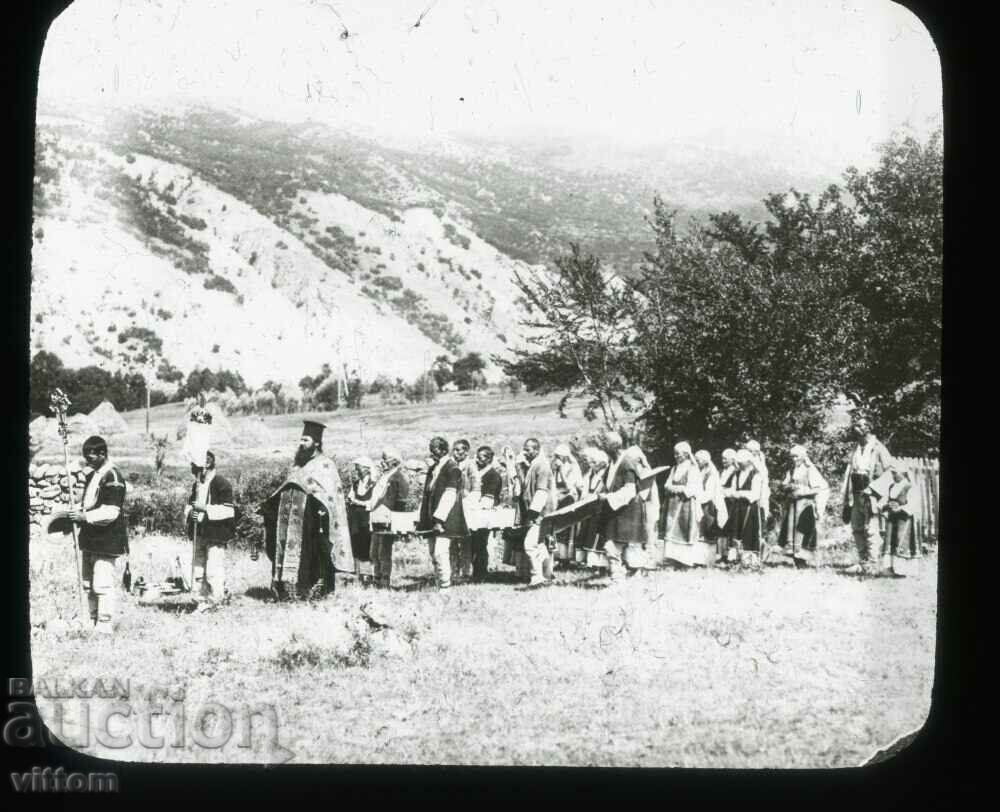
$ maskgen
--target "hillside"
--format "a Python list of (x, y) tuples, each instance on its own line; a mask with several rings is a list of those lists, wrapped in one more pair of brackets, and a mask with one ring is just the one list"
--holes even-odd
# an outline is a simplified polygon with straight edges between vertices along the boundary
[[(293, 383), (325, 362), (356, 368), (367, 381), (382, 373), (412, 379), (442, 354), (500, 353), (521, 342), (513, 271), (544, 263), (575, 239), (627, 274), (650, 246), (644, 218), (654, 193), (653, 176), (677, 192), (677, 207), (692, 215), (726, 203), (724, 156), (716, 154), (699, 182), (697, 160), (686, 169), (659, 154), (625, 153), (601, 163), (575, 143), (522, 141), (502, 144), (455, 138), (419, 145), (382, 142), (316, 124), (284, 125), (200, 105), (171, 110), (43, 111), (37, 133), (32, 302), (32, 350), (53, 350), (70, 366), (94, 363), (113, 369), (138, 364), (155, 370), (163, 362), (186, 373), (196, 366), (237, 369), (252, 387), (270, 379)], [(730, 174), (730, 205), (745, 210), (764, 194), (791, 181), (766, 170)], [(648, 163), (656, 158), (662, 171), (650, 174)], [(673, 172), (672, 187), (662, 179)]]

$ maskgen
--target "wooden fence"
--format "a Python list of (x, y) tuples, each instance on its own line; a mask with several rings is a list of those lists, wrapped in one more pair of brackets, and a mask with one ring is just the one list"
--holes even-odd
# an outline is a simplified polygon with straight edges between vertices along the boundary
[(912, 483), (909, 499), (913, 511), (915, 536), (918, 544), (939, 542), (940, 468), (938, 459), (907, 457), (900, 457), (896, 460), (908, 469)]

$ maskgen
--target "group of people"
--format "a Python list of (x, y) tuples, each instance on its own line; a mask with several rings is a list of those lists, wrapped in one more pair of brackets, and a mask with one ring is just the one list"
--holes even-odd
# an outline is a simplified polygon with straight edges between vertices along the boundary
[[(599, 445), (582, 449), (583, 467), (568, 445), (557, 445), (549, 456), (536, 438), (526, 439), (518, 456), (507, 446), (497, 456), (489, 446), (480, 446), (473, 458), (468, 440), (431, 439), (417, 521), (403, 530), (396, 519), (407, 512), (410, 493), (402, 454), (385, 448), (378, 463), (364, 457), (354, 461), (355, 476), (346, 493), (333, 459), (323, 453), (323, 424), (306, 420), (290, 471), (280, 486), (259, 506), (274, 596), (318, 596), (334, 590), (336, 572), (359, 574), (379, 588), (390, 587), (394, 541), (404, 534), (426, 538), (438, 589), (447, 591), (457, 579), (484, 580), (488, 571), (490, 534), (502, 533), (506, 544), (505, 562), (518, 564), (530, 590), (550, 583), (555, 562), (599, 560), (613, 583), (660, 565), (650, 558), (662, 519), (666, 552), (701, 545), (712, 550), (708, 563), (758, 565), (771, 553), (765, 537), (773, 491), (779, 492), (784, 508), (775, 544), (801, 567), (812, 562), (830, 488), (802, 445), (792, 446), (783, 479), (771, 480), (759, 443), (749, 440), (739, 450), (725, 449), (719, 470), (708, 453), (681, 442), (674, 446), (674, 466), (654, 469), (639, 445), (638, 431), (626, 429), (604, 432)], [(842, 519), (851, 525), (859, 560), (853, 571), (872, 574), (884, 567), (883, 555), (911, 549), (913, 534), (909, 476), (861, 418), (855, 422), (857, 441), (844, 475)], [(110, 632), (115, 609), (115, 563), (129, 549), (124, 513), (125, 482), (101, 437), (89, 437), (82, 447), (88, 473), (81, 506), (66, 514), (78, 527), (83, 579), (93, 623), (100, 632)], [(192, 590), (208, 609), (227, 600), (225, 553), (237, 530), (233, 484), (216, 469), (214, 452), (206, 450), (190, 463), (194, 481), (184, 509), (188, 536), (193, 541)], [(581, 508), (574, 522), (542, 535), (555, 513)], [(507, 519), (495, 519), (505, 507)]]

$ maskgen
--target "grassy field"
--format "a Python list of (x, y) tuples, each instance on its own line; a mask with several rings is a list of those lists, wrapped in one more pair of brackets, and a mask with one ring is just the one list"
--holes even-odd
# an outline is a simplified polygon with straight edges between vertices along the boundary
[[(841, 573), (855, 559), (843, 527), (836, 527), (815, 571), (773, 565), (760, 572), (658, 570), (610, 589), (592, 570), (560, 570), (556, 585), (525, 593), (494, 549), (489, 583), (457, 586), (442, 596), (434, 588), (425, 544), (397, 544), (393, 592), (368, 591), (348, 577), (338, 578), (337, 593), (318, 602), (275, 604), (268, 598), (269, 562), (234, 548), (228, 552), (231, 604), (213, 613), (189, 613), (183, 601), (153, 607), (125, 594), (114, 640), (95, 639), (78, 621), (70, 543), (36, 536), (30, 545), (32, 648), (35, 681), (128, 680), (133, 717), (116, 719), (124, 730), (156, 702), (156, 691), (184, 689), (184, 725), (177, 706), (156, 720), (155, 731), (166, 734), (166, 745), (109, 748), (92, 739), (88, 752), (125, 760), (275, 762), (294, 754), (294, 762), (739, 767), (826, 767), (859, 765), (881, 746), (921, 726), (929, 710), (935, 651), (936, 557), (930, 554), (912, 577), (858, 579)], [(326, 450), (340, 460), (394, 445), (407, 457), (422, 457), (433, 434), (502, 446), (535, 435), (546, 445), (593, 432), (593, 424), (556, 416), (553, 398), (452, 395), (428, 405), (381, 407), (315, 416), (327, 423)], [(304, 415), (266, 417), (267, 440), (218, 447), (220, 469), (288, 466)], [(194, 717), (215, 702), (232, 711), (273, 707), (277, 722), (238, 732), (214, 748), (192, 740)], [(160, 533), (132, 539), (132, 573), (158, 582), (177, 555), (189, 567), (189, 542)], [(140, 441), (146, 418), (142, 411), (125, 415), (131, 432), (110, 439), (112, 453), (126, 473), (149, 474), (153, 455)], [(173, 436), (184, 415), (177, 404), (153, 409), (152, 431)], [(67, 709), (63, 739), (80, 744), (81, 703)], [(170, 474), (186, 472), (176, 443), (167, 461)], [(55, 703), (38, 698), (43, 717), (54, 726)], [(91, 721), (109, 700), (90, 699)], [(246, 418), (230, 419), (237, 438)], [(372, 628), (365, 613), (388, 627)]]
[[(174, 714), (157, 718), (167, 746), (106, 749), (91, 739), (92, 753), (124, 760), (263, 762), (283, 760), (271, 737), (254, 732), (251, 747), (241, 747), (236, 734), (222, 746), (207, 749), (192, 743), (192, 717), (215, 701), (230, 709), (273, 706), (279, 721), (277, 741), (300, 762), (735, 767), (827, 767), (859, 765), (879, 747), (922, 724), (929, 709), (934, 657), (936, 558), (926, 557), (920, 572), (908, 578), (859, 579), (840, 574), (852, 554), (836, 548), (827, 551), (826, 565), (809, 572), (779, 565), (757, 572), (659, 570), (612, 588), (589, 570), (560, 571), (555, 585), (536, 592), (520, 592), (510, 569), (494, 561), (490, 582), (436, 592), (424, 544), (398, 545), (392, 593), (373, 592), (344, 576), (334, 595), (317, 602), (271, 603), (266, 593), (270, 564), (233, 550), (228, 554), (232, 604), (212, 613), (188, 613), (182, 605), (148, 606), (127, 594), (113, 641), (93, 637), (76, 622), (72, 553), (67, 544), (39, 537), (31, 548), (32, 644), (35, 681), (128, 680), (135, 713), (148, 706), (150, 689), (185, 690), (186, 734)], [(184, 540), (152, 536), (132, 543), (132, 567), (148, 579), (165, 577), (175, 554), (187, 565), (190, 548)], [(82, 711), (67, 711), (69, 741), (82, 742), (72, 720)], [(43, 717), (53, 726), (53, 705), (39, 699)], [(364, 612), (389, 627), (370, 627)]]

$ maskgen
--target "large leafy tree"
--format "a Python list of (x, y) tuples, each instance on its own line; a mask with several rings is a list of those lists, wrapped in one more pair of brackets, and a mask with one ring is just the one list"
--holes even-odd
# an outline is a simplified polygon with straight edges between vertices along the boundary
[(606, 425), (612, 426), (635, 407), (638, 389), (629, 378), (634, 347), (631, 317), (634, 311), (634, 292), (630, 284), (616, 275), (605, 270), (597, 257), (583, 252), (578, 244), (570, 244), (569, 253), (556, 257), (552, 269), (515, 274), (516, 282), (526, 303), (526, 317), (522, 322), (530, 349), (516, 351), (513, 358), (495, 358), (504, 372), (523, 381), (528, 391), (540, 394), (564, 392), (558, 410), (563, 414), (570, 397), (586, 398), (584, 413), (589, 420), (601, 416)]
[(846, 172), (847, 188), (856, 201), (861, 248), (851, 266), (851, 291), (863, 318), (858, 328), (855, 361), (850, 367), (846, 385), (853, 399), (872, 412), (884, 433), (901, 453), (922, 453), (937, 447), (940, 423), (943, 250), (943, 158), (941, 132), (934, 133), (924, 144), (911, 136), (897, 137), (882, 146), (879, 165), (864, 174), (852, 168)]
[(835, 398), (848, 340), (847, 306), (842, 297), (844, 281), (839, 243), (830, 233), (845, 217), (844, 205), (834, 187), (814, 202), (807, 194), (772, 195), (765, 202), (772, 219), (761, 227), (746, 223), (731, 212), (711, 218), (709, 227), (694, 226), (685, 236), (678, 236), (674, 214), (656, 197), (651, 221), (656, 248), (645, 257), (635, 318), (640, 378), (654, 397), (646, 416), (663, 443), (684, 439), (713, 449), (749, 435), (766, 442), (806, 436), (817, 431), (829, 403)]

